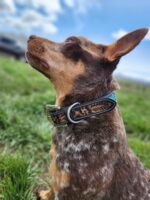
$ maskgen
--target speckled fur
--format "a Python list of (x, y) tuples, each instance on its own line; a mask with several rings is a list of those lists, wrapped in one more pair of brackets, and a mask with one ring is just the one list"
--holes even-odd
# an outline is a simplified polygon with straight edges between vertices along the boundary
[[(54, 197), (45, 197), (48, 193), (44, 193), (42, 200), (112, 200), (150, 200), (150, 172), (145, 169), (143, 165), (129, 148), (127, 142), (125, 128), (120, 113), (118, 104), (113, 111), (100, 116), (92, 117), (83, 121), (78, 124), (71, 124), (67, 127), (56, 128), (53, 134), (52, 141), (54, 147), (51, 153), (52, 162), (55, 170), (51, 170), (51, 174), (50, 176), (56, 179), (57, 187), (51, 187), (54, 191)], [(67, 106), (75, 102), (83, 103), (98, 97), (105, 95), (118, 88), (118, 83), (113, 79), (112, 73), (119, 61), (120, 57), (134, 48), (141, 40), (145, 35), (147, 31), (146, 29), (141, 29), (130, 34), (119, 40), (114, 44), (108, 47), (101, 45), (97, 45), (82, 37), (73, 37), (73, 42), (75, 43), (60, 44), (62, 54), (67, 59), (71, 60), (76, 63), (80, 60), (85, 68), (84, 73), (77, 76), (73, 84), (72, 90), (62, 98), (60, 106)], [(35, 68), (34, 56), (31, 60)], [(47, 71), (45, 76), (49, 76)], [(63, 180), (63, 176), (65, 172), (65, 177)], [(42, 68), (39, 69), (44, 73)], [(36, 41), (35, 39), (34, 44), (35, 46)]]
[(120, 116), (118, 106), (114, 111), (101, 117), (88, 120), (86, 124), (84, 122), (79, 125), (73, 125), (70, 127), (58, 130), (54, 133), (53, 138), (54, 143), (57, 144), (57, 151), (58, 155), (57, 159), (57, 163), (60, 168), (70, 173), (70, 186), (61, 190), (58, 196), (60, 200), (109, 200), (150, 200), (150, 173), (144, 167), (128, 147), (125, 134), (124, 126)]

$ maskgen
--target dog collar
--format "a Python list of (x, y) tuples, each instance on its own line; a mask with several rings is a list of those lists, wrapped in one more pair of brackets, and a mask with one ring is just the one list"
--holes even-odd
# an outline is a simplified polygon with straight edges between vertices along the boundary
[(61, 109), (55, 106), (50, 105), (46, 105), (46, 111), (48, 119), (48, 120), (53, 121), (54, 125), (57, 126), (67, 125), (71, 123), (74, 124), (80, 123), (83, 120), (92, 117), (92, 116), (101, 115), (105, 113), (109, 112), (115, 108), (117, 102), (116, 99), (116, 95), (114, 91), (109, 94), (88, 102), (81, 104), (78, 102), (71, 104), (70, 106), (61, 108)]

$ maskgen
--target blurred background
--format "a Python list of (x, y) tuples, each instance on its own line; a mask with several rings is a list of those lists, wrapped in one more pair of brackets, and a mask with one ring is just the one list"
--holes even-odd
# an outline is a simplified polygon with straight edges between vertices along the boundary
[[(27, 39), (30, 35), (38, 35), (56, 41), (62, 41), (69, 36), (74, 35), (79, 35), (84, 36), (98, 43), (105, 44), (110, 44), (125, 34), (136, 29), (144, 27), (150, 28), (150, 0), (145, 0), (141, 1), (133, 0), (120, 1), (120, 0), (31, 0), (0, 0), (0, 154), (0, 178), (2, 178), (2, 184), (0, 184), (0, 199), (5, 200), (16, 200), (24, 199), (29, 200), (34, 199), (32, 192), (38, 183), (43, 183), (47, 174), (47, 168), (49, 161), (49, 153), (52, 126), (47, 120), (44, 111), (44, 107), (47, 103), (54, 104), (55, 100), (55, 92), (50, 84), (48, 80), (35, 71), (26, 64), (24, 54), (26, 49)], [(140, 158), (146, 167), (150, 167), (150, 74), (150, 31), (140, 45), (129, 54), (122, 59), (115, 73), (116, 78), (120, 81), (121, 90), (117, 92), (118, 99), (128, 135), (129, 145)]]

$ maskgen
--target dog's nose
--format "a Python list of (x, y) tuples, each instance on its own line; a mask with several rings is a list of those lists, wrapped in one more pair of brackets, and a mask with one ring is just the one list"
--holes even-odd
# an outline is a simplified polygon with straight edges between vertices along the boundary
[(30, 37), (29, 35), (29, 40), (34, 39), (38, 36), (32, 35)]

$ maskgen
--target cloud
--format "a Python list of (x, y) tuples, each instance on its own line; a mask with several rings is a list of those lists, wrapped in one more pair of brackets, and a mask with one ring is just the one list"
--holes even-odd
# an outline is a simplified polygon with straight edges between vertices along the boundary
[[(123, 29), (119, 29), (118, 31), (112, 33), (112, 37), (116, 39), (118, 39), (127, 34), (129, 32)], [(150, 29), (149, 27), (149, 31), (145, 38), (145, 40), (150, 40)]]
[(60, 0), (54, 0), (56, 1), (48, 0), (42, 0), (44, 1), (40, 0), (11, 0), (14, 2), (23, 6), (27, 6), (28, 5), (34, 9), (43, 8), (48, 14), (55, 13), (60, 13), (62, 9), (61, 5)]
[(0, 0), (0, 13), (6, 13), (4, 12), (13, 13), (16, 11), (14, 2), (11, 0)]
[[(44, 1), (34, 0), (29, 1), (27, 0), (8, 0), (6, 1), (5, 2), (5, 8), (3, 5), (3, 8), (0, 14), (3, 12), (7, 13), (7, 14), (0, 16), (1, 35), (4, 35), (17, 40), (20, 44), (25, 47), (26, 45), (26, 41), (29, 35), (34, 34), (38, 34), (42, 36), (50, 35), (55, 34), (59, 31), (55, 24), (56, 20), (57, 20), (58, 16), (62, 11), (58, 0), (52, 2), (51, 6), (49, 6), (49, 2), (45, 0)], [(43, 12), (39, 12), (39, 9), (42, 9)], [(10, 5), (15, 5), (14, 8)], [(46, 3), (48, 3), (48, 7), (47, 5)], [(18, 8), (21, 7), (21, 9)], [(1, 8), (1, 3), (0, 6)]]
[(73, 0), (64, 0), (65, 3), (68, 7), (73, 8), (75, 5), (75, 1)]
[(117, 31), (112, 33), (113, 38), (118, 39), (123, 36), (127, 34), (128, 32), (126, 30), (120, 29)]
[(40, 6), (38, 7), (42, 7), (48, 12), (46, 13), (51, 13), (49, 12), (54, 13), (59, 13), (63, 10), (62, 9), (61, 5), (60, 0), (51, 1), (49, 0), (42, 0), (44, 1), (40, 0), (42, 1), (36, 0), (34, 1), (36, 1), (36, 5)]
[(54, 0), (56, 1), (48, 0), (41, 1), (37, 0), (1, 0), (0, 3), (0, 11), (1, 11), (0, 15), (5, 12), (4, 16), (0, 17), (0, 24), (2, 25), (6, 25), (11, 28), (14, 32), (16, 32), (20, 31), (26, 35), (26, 36), (32, 33), (34, 34), (34, 31), (37, 30), (41, 31), (44, 34), (53, 34), (57, 33), (58, 29), (55, 25), (55, 23), (58, 17), (62, 12), (61, 3), (60, 5), (60, 0)]
[(74, 8), (74, 12), (78, 14), (86, 14), (89, 9), (95, 7), (100, 7), (101, 5), (100, 1), (98, 0), (88, 1), (90, 0), (64, 0), (64, 2), (68, 7), (73, 8)]
[[(24, 23), (23, 24), (18, 21), (18, 23), (23, 29), (26, 28), (26, 31), (27, 29), (29, 33), (31, 31), (29, 30), (35, 29), (33, 28), (40, 29), (45, 33), (55, 34), (58, 31), (56, 26), (53, 23), (53, 17), (52, 19), (51, 15), (46, 17), (44, 16), (39, 12), (37, 12), (33, 10), (26, 10), (22, 16), (22, 20), (20, 20)], [(29, 24), (30, 21), (30, 26)]]
[(150, 42), (150, 29), (149, 27), (149, 31), (145, 38), (145, 40), (149, 40)]
[(61, 15), (65, 14), (66, 10), (65, 10), (66, 6), (68, 8), (71, 9), (73, 14), (77, 16), (80, 15), (79, 16), (87, 14), (88, 10), (99, 5), (99, 0), (88, 1), (86, 0), (0, 0), (0, 21), (1, 33), (11, 33), (10, 35), (16, 36), (17, 40), (19, 32), (22, 38), (28, 37), (29, 35), (34, 34), (38, 34), (42, 36), (47, 37), (47, 35), (54, 34), (58, 33), (59, 29), (56, 25), (56, 23)]
[[(57, 31), (57, 27), (52, 23), (51, 18), (47, 17), (47, 18), (41, 14), (33, 10), (25, 10), (21, 18), (11, 17), (10, 16), (6, 17), (5, 18), (5, 22), (6, 24), (10, 24), (13, 28), (14, 30), (18, 30), (20, 32), (24, 33), (25, 35), (32, 34), (30, 33), (34, 30), (32, 29), (41, 29), (44, 33), (48, 33), (55, 34)], [(0, 20), (1, 23), (4, 23), (4, 21)]]
[(85, 25), (84, 20), (85, 18), (84, 17), (88, 14), (90, 10), (94, 8), (96, 9), (100, 9), (101, 7), (101, 0), (91, 0), (93, 1), (87, 0), (62, 0), (63, 2), (66, 6), (68, 8), (71, 10), (71, 13), (74, 18), (76, 26), (76, 28), (75, 26), (77, 32), (81, 32), (84, 28)]

